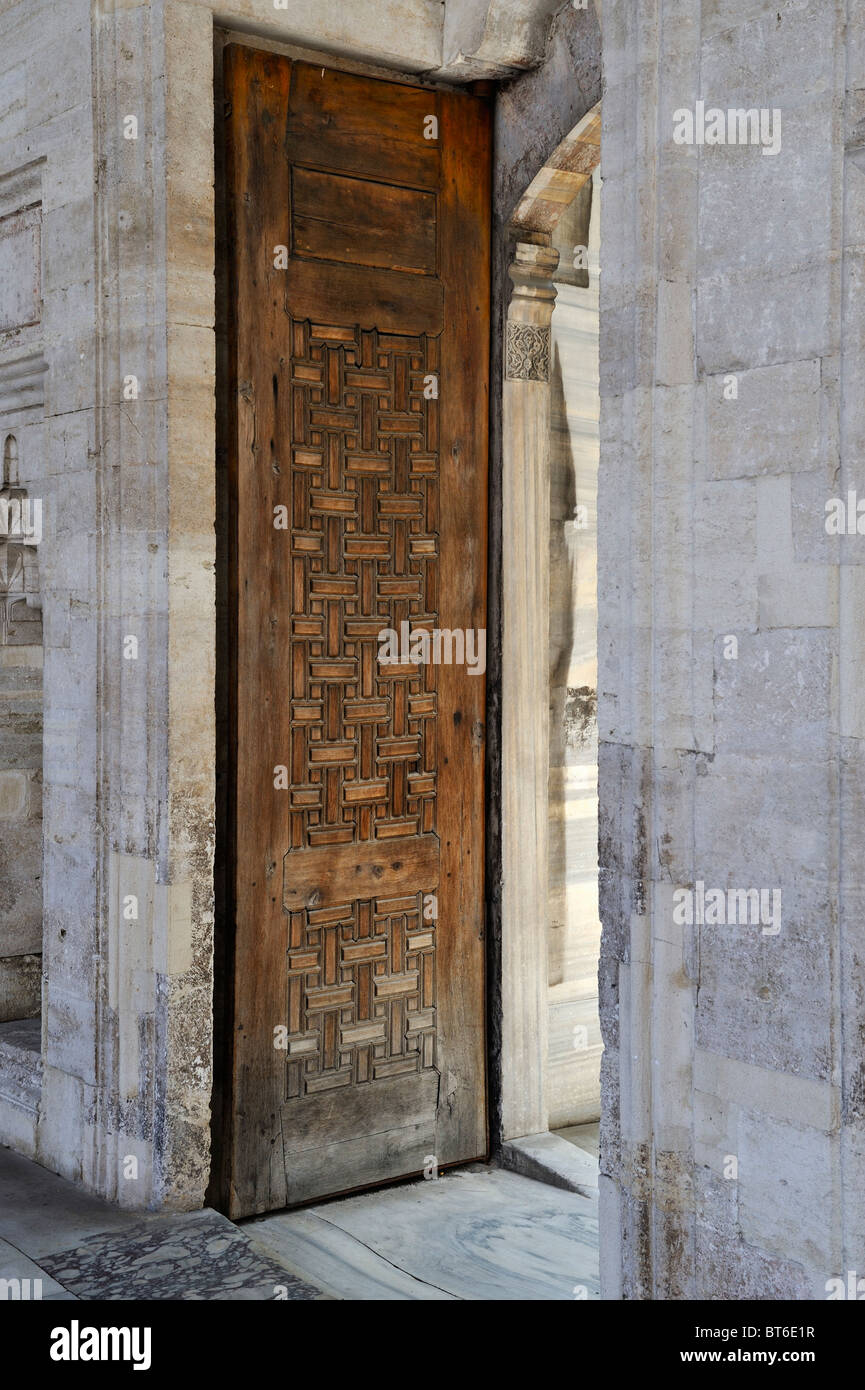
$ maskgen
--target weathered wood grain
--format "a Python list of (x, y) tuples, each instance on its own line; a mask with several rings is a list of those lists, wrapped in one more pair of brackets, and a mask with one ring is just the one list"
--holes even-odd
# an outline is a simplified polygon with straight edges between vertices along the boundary
[[(231, 490), (234, 629), (233, 704), (234, 925), (231, 1215), (259, 1212), (419, 1171), (432, 1153), (441, 1164), (473, 1159), (486, 1151), (483, 900), (484, 679), (461, 665), (378, 662), (379, 631), (388, 626), (479, 630), (485, 626), (490, 134), (489, 108), (480, 100), (335, 73), (242, 46), (227, 49), (229, 242), (233, 291)], [(439, 119), (437, 140), (423, 138), (428, 114)]]

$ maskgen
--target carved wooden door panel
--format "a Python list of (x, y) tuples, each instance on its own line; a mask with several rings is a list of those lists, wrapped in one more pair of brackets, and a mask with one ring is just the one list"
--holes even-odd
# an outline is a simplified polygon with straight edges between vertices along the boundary
[[(486, 1152), (483, 901), (484, 684), (478, 634), (485, 628), (490, 136), (489, 109), (476, 97), (366, 79), (235, 45), (227, 50), (227, 183), (231, 277), (231, 569), (234, 577), (232, 822), (234, 959), (230, 1212), (261, 1212), (479, 1156)], [(381, 659), (383, 629), (411, 639), (389, 665)], [(427, 658), (412, 641), (419, 631), (430, 638)]]

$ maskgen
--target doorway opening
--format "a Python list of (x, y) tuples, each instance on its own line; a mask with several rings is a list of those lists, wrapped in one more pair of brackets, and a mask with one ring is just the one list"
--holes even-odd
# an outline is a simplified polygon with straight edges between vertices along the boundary
[(599, 917), (598, 913), (597, 550), (597, 496), (599, 440), (600, 105), (587, 113), (536, 174), (519, 202), (508, 229), (512, 291), (506, 314), (502, 444), (503, 542), (502, 649), (502, 1135), (505, 1161), (519, 1169), (567, 1181), (597, 1183), (601, 1040), (598, 1012)]
[(560, 262), (552, 277), (557, 293), (552, 316), (550, 550), (550, 711), (549, 848), (550, 900), (549, 943), (549, 1128), (570, 1137), (573, 1127), (599, 1125), (601, 1030), (598, 1009), (598, 969), (601, 929), (598, 904), (597, 558), (597, 494), (599, 451), (599, 240), (600, 172), (597, 166), (566, 208), (552, 234)]

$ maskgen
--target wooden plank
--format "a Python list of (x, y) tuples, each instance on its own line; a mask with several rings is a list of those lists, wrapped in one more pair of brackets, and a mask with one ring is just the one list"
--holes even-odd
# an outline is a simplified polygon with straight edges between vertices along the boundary
[(286, 1151), (286, 1165), (289, 1203), (293, 1205), (314, 1200), (321, 1194), (323, 1174), (326, 1174), (327, 1191), (332, 1196), (422, 1173), (425, 1161), (434, 1150), (435, 1136), (435, 1116), (433, 1111), (422, 1122), (334, 1143), (323, 1137), (317, 1148), (297, 1154)]
[(443, 291), (441, 283), (435, 278), (374, 267), (292, 259), (283, 276), (281, 302), (286, 312), (299, 319), (316, 319), (322, 323), (350, 322), (369, 329), (376, 328), (384, 332), (401, 332), (413, 335), (441, 333), (443, 323)]
[[(487, 515), (489, 280), (483, 273), (490, 236), (491, 123), (489, 107), (480, 99), (454, 94), (441, 95), (442, 192), (439, 212), (446, 327), (442, 340), (440, 429), (441, 433), (440, 624), (441, 628), (486, 629), (487, 532), (476, 520)], [(438, 967), (441, 981), (437, 1003), (439, 1043), (453, 1079), (448, 1124), (440, 1126), (436, 1151), (440, 1164), (487, 1154), (486, 1114), (477, 1099), (485, 1095), (484, 821), (474, 810), (484, 803), (485, 677), (470, 674), (465, 664), (438, 667), (438, 700), (448, 716), (438, 720), (438, 832), (442, 845), (448, 847), (447, 868), (440, 882)], [(473, 391), (459, 390), (459, 382), (474, 382)]]
[(319, 259), (412, 272), (436, 274), (436, 201), (435, 194), (349, 177), (294, 166), (292, 173), (293, 253)]
[(327, 1192), (335, 1195), (361, 1186), (421, 1172), (435, 1145), (439, 1079), (437, 1072), (426, 1071), (300, 1098), (285, 1105), (283, 1131), (288, 1200), (292, 1204), (306, 1201), (322, 1191), (322, 1171), (327, 1172)]
[(324, 1136), (329, 1143), (340, 1144), (366, 1132), (373, 1137), (403, 1128), (434, 1124), (440, 1081), (435, 1071), (389, 1079), (373, 1089), (369, 1086), (352, 1087), (340, 1093), (333, 1091), (288, 1102), (285, 1109), (285, 1151), (293, 1156), (320, 1148)]
[(288, 132), (296, 159), (310, 166), (346, 172), (415, 187), (437, 190), (440, 180), (440, 142), (424, 138), (425, 117), (438, 114), (439, 92), (376, 80), (298, 62), (294, 64)]
[(288, 923), (278, 896), (261, 891), (271, 863), (279, 863), (288, 837), (288, 798), (274, 795), (273, 767), (282, 761), (289, 729), (286, 702), (273, 697), (290, 686), (288, 612), (280, 597), (291, 578), (288, 549), (261, 545), (261, 531), (284, 498), (281, 479), (272, 466), (283, 442), (280, 423), (289, 397), (287, 323), (282, 305), (284, 273), (274, 268), (273, 247), (286, 243), (289, 175), (283, 144), (291, 67), (284, 58), (235, 45), (226, 50), (226, 85), (232, 99), (227, 129), (227, 183), (231, 190), (228, 235), (233, 317), (230, 395), (234, 426), (229, 457), (230, 572), (234, 584), (231, 687), (234, 760), (229, 800), (234, 847), (233, 885), (234, 953), (232, 1175), (229, 1215), (282, 1207), (286, 1200), (284, 1165), (270, 1156), (279, 1127), (285, 1080), (274, 1063), (273, 1028), (285, 1020), (285, 959)]
[(335, 905), (363, 898), (382, 898), (407, 893), (430, 892), (439, 882), (440, 844), (435, 834), (410, 838), (299, 849), (285, 854), (283, 861), (283, 903), (286, 911)]

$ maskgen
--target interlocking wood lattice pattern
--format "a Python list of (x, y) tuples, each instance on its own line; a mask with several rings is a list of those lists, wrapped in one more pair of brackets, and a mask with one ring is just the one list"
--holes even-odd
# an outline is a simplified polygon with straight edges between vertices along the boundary
[[(317, 848), (414, 837), (435, 832), (435, 666), (378, 664), (379, 631), (435, 626), (437, 605), (438, 445), (437, 400), (424, 397), (424, 380), (439, 370), (436, 338), (402, 336), (295, 321), (292, 325), (291, 436), (292, 657), (289, 876), (294, 855)], [(436, 883), (420, 883), (411, 898), (361, 900), (291, 914), (288, 1097), (434, 1065), (434, 929), (422, 916), (422, 894), (436, 892)]]
[(291, 847), (346, 843), (431, 832), (435, 827), (435, 666), (378, 666), (378, 631), (408, 621), (414, 627), (435, 627), (437, 571), (437, 401), (423, 399), (423, 375), (436, 372), (437, 341), (299, 323), (293, 324), (291, 523), (293, 565)]
[(289, 1016), (287, 1098), (414, 1071), (434, 1065), (435, 1020), (434, 923), (423, 920), (423, 893), (398, 898), (363, 900), (342, 906), (291, 913), (289, 961)]

